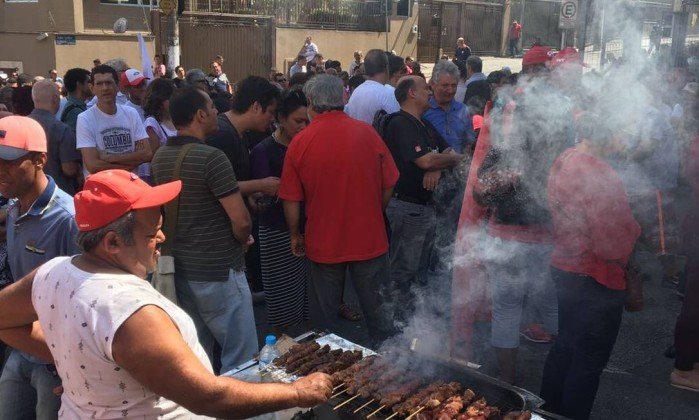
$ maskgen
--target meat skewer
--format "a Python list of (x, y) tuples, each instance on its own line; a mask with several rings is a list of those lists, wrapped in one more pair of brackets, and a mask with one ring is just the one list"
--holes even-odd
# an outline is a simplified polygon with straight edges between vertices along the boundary
[(330, 352), (330, 345), (326, 345), (312, 353), (305, 356), (306, 357), (296, 359), (287, 363), (286, 370), (287, 373), (291, 373), (294, 372), (303, 365), (303, 364), (327, 353)]
[(396, 413), (407, 413), (411, 411), (414, 407), (418, 406), (420, 401), (429, 396), (429, 395), (440, 387), (445, 385), (443, 381), (438, 381), (430, 384), (422, 388), (415, 394), (405, 399), (402, 403), (394, 405), (391, 409)]
[(301, 376), (305, 376), (313, 372), (316, 367), (326, 363), (334, 360), (343, 353), (343, 349), (336, 349), (308, 361), (302, 365), (296, 370), (296, 374)]
[(358, 374), (362, 371), (369, 368), (378, 360), (378, 356), (370, 356), (365, 358), (358, 363), (351, 365), (345, 369), (334, 373), (332, 376), (333, 384), (343, 384), (348, 380)]
[(363, 355), (361, 351), (346, 351), (339, 357), (335, 360), (324, 364), (319, 366), (315, 370), (315, 372), (320, 372), (328, 374), (333, 374), (347, 368), (362, 359)]
[(422, 397), (421, 399), (417, 398), (410, 398), (393, 410), (400, 414), (405, 415), (416, 409), (421, 407), (430, 408), (434, 408), (440, 405), (445, 400), (461, 391), (461, 384), (457, 382), (451, 382), (448, 384), (442, 384), (438, 386), (431, 392), (427, 395)]
[(313, 340), (309, 346), (301, 349), (295, 353), (288, 356), (285, 361), (285, 366), (289, 366), (288, 365), (306, 357), (312, 354), (320, 348), (320, 344)]
[(407, 380), (399, 382), (397, 385), (389, 387), (384, 391), (378, 391), (373, 396), (375, 400), (379, 400), (380, 407), (368, 415), (367, 419), (371, 417), (386, 408), (390, 408), (409, 397), (412, 392), (419, 388), (422, 380), (418, 378), (411, 378), (408, 376)]
[(286, 353), (278, 357), (273, 360), (273, 364), (280, 366), (284, 366), (287, 362), (288, 358), (294, 355), (307, 349), (315, 347), (313, 351), (317, 350), (320, 346), (317, 342), (313, 341), (308, 342), (296, 344), (289, 349)]

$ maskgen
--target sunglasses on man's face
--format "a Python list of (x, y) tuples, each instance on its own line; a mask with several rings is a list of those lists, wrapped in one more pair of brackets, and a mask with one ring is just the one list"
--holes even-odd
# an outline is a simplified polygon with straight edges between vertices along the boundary
[(281, 78), (283, 79), (277, 79), (278, 84), (279, 83), (283, 83), (287, 82), (287, 79), (285, 78)]

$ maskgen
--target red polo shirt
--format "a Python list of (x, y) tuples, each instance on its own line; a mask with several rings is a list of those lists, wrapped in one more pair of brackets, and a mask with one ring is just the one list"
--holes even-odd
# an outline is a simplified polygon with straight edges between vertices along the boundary
[(548, 185), (548, 195), (554, 227), (554, 246), (551, 265), (561, 270), (591, 276), (599, 283), (611, 289), (622, 290), (626, 288), (625, 277), (625, 267), (641, 231), (631, 212), (622, 182), (613, 169), (599, 158), (572, 148), (562, 153), (555, 162), (551, 170)]
[(287, 150), (278, 194), (281, 199), (291, 201), (304, 201), (306, 214), (305, 239), (306, 254), (311, 261), (328, 264), (372, 259), (384, 254), (389, 250), (383, 215), (382, 192), (394, 186), (400, 174), (387, 147), (372, 127), (365, 123), (351, 118), (339, 110), (317, 115), (308, 127), (295, 137)]

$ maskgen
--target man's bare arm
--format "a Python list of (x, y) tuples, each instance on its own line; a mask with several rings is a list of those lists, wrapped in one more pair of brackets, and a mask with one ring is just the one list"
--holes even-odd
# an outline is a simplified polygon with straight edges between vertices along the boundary
[(102, 151), (100, 154), (100, 158), (110, 163), (125, 165), (134, 168), (143, 163), (151, 162), (153, 153), (150, 146), (149, 139), (145, 138), (135, 142), (134, 151), (129, 153), (113, 154)]
[(102, 159), (99, 150), (96, 148), (81, 148), (80, 150), (83, 157), (83, 162), (86, 169), (91, 174), (110, 169), (123, 169), (129, 171), (133, 169), (133, 167), (121, 164), (111, 163)]
[(219, 200), (230, 220), (232, 227), (233, 233), (237, 241), (242, 244), (246, 244), (250, 235), (252, 232), (252, 222), (250, 216), (240, 192), (236, 192), (219, 199)]
[(117, 330), (112, 347), (113, 358), (118, 365), (125, 369), (137, 380), (152, 392), (174, 401), (195, 413), (220, 418), (244, 418), (292, 407), (309, 407), (325, 401), (332, 392), (332, 384), (326, 374), (313, 374), (292, 384), (253, 384), (226, 377), (218, 377), (210, 373), (190, 349), (169, 316), (159, 307), (148, 305), (138, 310)]
[(26, 327), (30, 325), (38, 319), (31, 300), (31, 294), (33, 281), (37, 270), (33, 270), (28, 275), (8, 286), (0, 292), (0, 329), (7, 329), (19, 327)]
[(51, 352), (45, 341), (42, 328), (36, 320), (33, 324), (25, 326), (0, 330), (0, 340), (11, 347), (40, 358), (49, 363), (54, 362)]

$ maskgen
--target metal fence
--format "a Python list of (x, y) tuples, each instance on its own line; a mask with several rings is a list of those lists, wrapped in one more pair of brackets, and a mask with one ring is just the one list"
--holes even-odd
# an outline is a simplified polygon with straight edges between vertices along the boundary
[(277, 27), (290, 27), (324, 29), (384, 32), (386, 28), (386, 9), (388, 4), (387, 0), (280, 0), (189, 0), (186, 5), (186, 10), (191, 12), (264, 16), (274, 16)]

